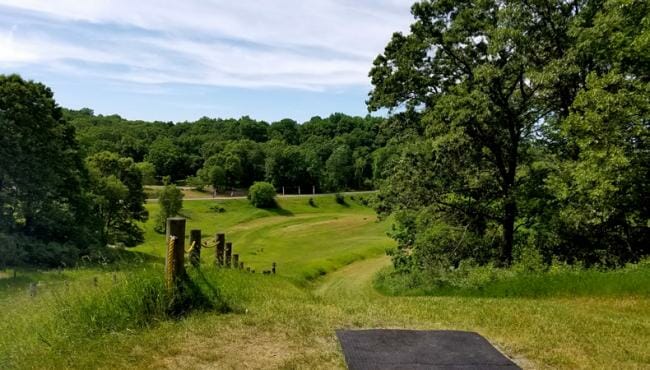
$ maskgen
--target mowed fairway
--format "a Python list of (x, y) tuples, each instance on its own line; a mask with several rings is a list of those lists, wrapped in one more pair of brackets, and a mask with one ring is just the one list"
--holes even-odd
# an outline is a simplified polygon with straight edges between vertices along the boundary
[[(354, 261), (384, 254), (386, 249), (395, 244), (386, 234), (391, 223), (384, 221), (379, 223), (373, 210), (357, 203), (359, 195), (354, 196), (354, 200), (347, 196), (345, 205), (336, 204), (333, 196), (313, 196), (314, 206), (310, 205), (307, 197), (280, 198), (276, 209), (264, 210), (255, 208), (244, 200), (201, 200), (184, 202), (183, 216), (187, 217), (187, 238), (190, 229), (201, 229), (204, 242), (213, 244), (216, 232), (225, 232), (227, 241), (233, 242), (233, 250), (245, 264), (258, 272), (271, 269), (272, 262), (276, 262), (278, 274), (291, 278), (294, 282), (303, 283)], [(149, 203), (148, 207), (151, 218), (146, 225), (146, 244), (134, 249), (163, 257), (165, 249), (164, 235), (156, 233), (153, 229), (158, 207), (156, 203)], [(202, 254), (202, 264), (214, 264), (214, 249), (203, 249)], [(213, 211), (213, 207), (222, 207), (225, 211), (220, 213)]]

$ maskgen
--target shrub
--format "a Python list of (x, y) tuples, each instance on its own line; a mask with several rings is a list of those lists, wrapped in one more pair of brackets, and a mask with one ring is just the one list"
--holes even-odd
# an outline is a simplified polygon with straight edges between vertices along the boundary
[(226, 212), (226, 209), (223, 207), (219, 205), (215, 205), (208, 208), (213, 212), (218, 213), (222, 213)]
[(249, 201), (250, 200), (251, 204), (258, 208), (270, 208), (276, 206), (275, 199), (276, 193), (275, 189), (273, 185), (267, 182), (255, 182), (249, 189), (248, 196)]
[(310, 197), (309, 200), (308, 204), (312, 207), (317, 207), (317, 206), (313, 198)]
[(341, 205), (346, 205), (345, 198), (342, 194), (338, 193), (335, 194), (335, 199), (336, 203), (340, 204)]

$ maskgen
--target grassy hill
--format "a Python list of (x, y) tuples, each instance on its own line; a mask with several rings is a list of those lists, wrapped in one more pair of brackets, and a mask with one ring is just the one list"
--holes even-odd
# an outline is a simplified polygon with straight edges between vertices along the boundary
[[(225, 232), (227, 241), (233, 242), (234, 253), (240, 254), (240, 260), (258, 272), (271, 268), (271, 263), (276, 262), (278, 273), (299, 283), (303, 283), (354, 261), (384, 254), (386, 249), (395, 243), (386, 235), (390, 222), (378, 222), (373, 210), (359, 203), (360, 194), (352, 197), (347, 196), (345, 205), (337, 204), (333, 196), (317, 196), (312, 198), (314, 205), (310, 205), (308, 197), (279, 198), (277, 208), (268, 210), (255, 208), (244, 200), (209, 200), (185, 201), (182, 213), (187, 219), (187, 238), (191, 229), (201, 229), (204, 242), (213, 243), (216, 232)], [(158, 208), (156, 202), (147, 205), (150, 212), (150, 220), (145, 224), (146, 242), (133, 250), (157, 256), (165, 256), (165, 236), (154, 231), (154, 221)], [(214, 249), (203, 249), (201, 261), (208, 266), (214, 262)]]
[[(9, 272), (0, 282), (0, 368), (111, 368), (324, 369), (345, 368), (334, 330), (338, 328), (392, 328), (473, 330), (481, 334), (525, 368), (644, 368), (650, 361), (650, 299), (644, 294), (520, 297), (425, 296), (411, 297), (381, 295), (371, 287), (376, 273), (391, 264), (382, 251), (394, 242), (385, 236), (391, 221), (377, 222), (373, 211), (348, 198), (345, 206), (336, 203), (333, 196), (314, 197), (316, 206), (309, 205), (308, 198), (281, 198), (278, 210), (256, 210), (244, 200), (212, 201), (187, 201), (183, 212), (188, 218), (188, 229), (201, 228), (207, 242), (215, 232), (225, 232), (244, 262), (258, 270), (257, 274), (212, 268), (213, 249), (204, 250), (201, 273), (190, 270), (193, 280), (206, 282), (210, 290), (228, 305), (228, 310), (200, 310), (179, 318), (166, 318), (148, 304), (152, 290), (161, 281), (165, 237), (153, 231), (153, 221), (146, 222), (146, 242), (133, 250), (148, 258), (144, 262), (42, 272), (21, 272), (14, 282)], [(278, 262), (277, 276), (260, 275), (259, 270), (269, 268), (271, 262)], [(29, 297), (28, 283), (41, 280), (37, 297)], [(154, 220), (157, 204), (147, 205)], [(146, 318), (130, 317), (148, 311)]]

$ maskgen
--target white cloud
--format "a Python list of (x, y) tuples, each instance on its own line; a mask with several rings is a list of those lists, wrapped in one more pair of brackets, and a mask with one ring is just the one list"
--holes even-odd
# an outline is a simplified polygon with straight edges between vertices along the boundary
[[(25, 17), (46, 17), (48, 21), (32, 27), (3, 32), (0, 22), (0, 64), (27, 63), (56, 66), (67, 63), (88, 63), (74, 68), (88, 69), (82, 72), (138, 83), (158, 83), (175, 82), (224, 86), (260, 87), (275, 86), (304, 89), (323, 89), (339, 86), (368, 84), (367, 74), (374, 56), (380, 53), (394, 31), (408, 29), (411, 19), (409, 12), (411, 1), (397, 0), (320, 0), (210, 1), (206, 0), (166, 1), (144, 0), (137, 1), (117, 0), (78, 1), (0, 0), (0, 4)], [(49, 32), (52, 25), (71, 32)], [(103, 26), (101, 36), (97, 38), (97, 26)]]

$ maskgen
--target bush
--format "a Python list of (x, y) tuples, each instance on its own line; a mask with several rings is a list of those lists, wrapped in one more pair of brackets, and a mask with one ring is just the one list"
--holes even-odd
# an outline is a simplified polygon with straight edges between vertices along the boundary
[(346, 205), (345, 198), (342, 194), (338, 193), (335, 194), (335, 199), (336, 203), (340, 204), (341, 205)]
[(271, 208), (276, 205), (275, 200), (276, 193), (275, 189), (273, 185), (267, 182), (255, 182), (249, 189), (248, 196), (249, 201), (250, 200), (251, 204), (258, 208)]

